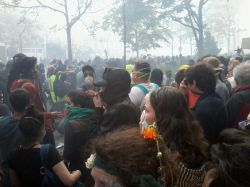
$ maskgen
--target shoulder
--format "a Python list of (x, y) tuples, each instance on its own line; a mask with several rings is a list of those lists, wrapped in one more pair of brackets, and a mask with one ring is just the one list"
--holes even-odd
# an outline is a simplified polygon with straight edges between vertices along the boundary
[(18, 122), (19, 121), (15, 119), (11, 116), (3, 116), (5, 117), (0, 117), (0, 134), (4, 133), (5, 134), (7, 133), (5, 132), (13, 129), (16, 129)]
[(62, 161), (61, 157), (60, 157), (59, 153), (55, 147), (49, 144), (45, 144), (41, 145), (41, 150), (43, 146), (44, 149), (48, 149), (48, 150), (44, 152), (46, 153), (47, 151), (47, 155), (43, 155), (46, 157), (48, 167), (51, 168), (58, 163)]
[(218, 109), (224, 106), (224, 102), (222, 98), (220, 98), (220, 96), (216, 94), (212, 94), (201, 98), (197, 103), (197, 106), (196, 107), (202, 110), (213, 110)]

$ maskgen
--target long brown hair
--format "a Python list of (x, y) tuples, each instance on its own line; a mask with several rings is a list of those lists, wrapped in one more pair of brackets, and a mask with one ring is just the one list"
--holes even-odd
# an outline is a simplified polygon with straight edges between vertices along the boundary
[[(156, 179), (160, 178), (159, 168), (160, 164), (157, 158), (157, 150), (156, 141), (152, 140), (144, 139), (143, 135), (140, 134), (139, 128), (122, 128), (124, 129), (119, 129), (110, 133), (105, 136), (100, 138), (95, 141), (94, 146), (97, 155), (103, 159), (108, 166), (118, 169), (120, 171), (118, 175), (121, 183), (126, 186), (134, 186), (138, 185), (139, 181), (141, 175), (152, 175)], [(161, 150), (163, 154), (163, 159), (164, 171), (167, 177), (167, 182), (170, 183), (174, 179), (176, 166), (173, 163), (175, 155), (168, 152)]]
[(207, 151), (208, 145), (206, 141), (201, 127), (195, 119), (191, 112), (188, 108), (187, 102), (185, 97), (180, 91), (175, 88), (171, 87), (164, 87), (154, 91), (150, 95), (150, 101), (152, 106), (155, 111), (156, 121), (159, 131), (162, 135), (167, 146), (173, 151), (177, 151), (180, 153), (181, 159), (183, 163), (188, 165), (191, 169), (198, 169), (207, 158)]

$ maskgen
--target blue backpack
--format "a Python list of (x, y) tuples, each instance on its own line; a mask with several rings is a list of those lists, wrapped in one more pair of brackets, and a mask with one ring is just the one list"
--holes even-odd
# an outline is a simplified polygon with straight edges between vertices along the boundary
[(40, 155), (43, 169), (44, 169), (42, 174), (43, 176), (41, 187), (65, 187), (65, 186), (55, 174), (50, 170), (47, 167), (48, 164), (46, 158), (47, 157), (50, 145), (48, 144), (44, 144), (46, 145), (41, 145), (40, 151)]

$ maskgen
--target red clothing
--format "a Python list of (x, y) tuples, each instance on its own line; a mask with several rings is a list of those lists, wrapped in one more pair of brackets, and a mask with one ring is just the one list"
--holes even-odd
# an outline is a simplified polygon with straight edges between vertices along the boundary
[(189, 89), (188, 92), (188, 105), (190, 109), (194, 108), (201, 95), (197, 94), (193, 92)]
[(18, 88), (22, 88), (26, 90), (30, 95), (30, 101), (32, 105), (34, 105), (37, 110), (43, 113), (44, 117), (44, 120), (47, 132), (51, 132), (53, 131), (52, 124), (52, 117), (50, 112), (46, 112), (46, 108), (40, 97), (39, 89), (31, 80), (23, 79), (19, 79), (12, 82), (10, 89), (10, 91), (13, 91)]

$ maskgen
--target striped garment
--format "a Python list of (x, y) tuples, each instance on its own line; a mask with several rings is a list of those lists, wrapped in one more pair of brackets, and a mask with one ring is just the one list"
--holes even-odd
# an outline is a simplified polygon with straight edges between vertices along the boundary
[(194, 170), (196, 169), (190, 169), (182, 163), (180, 163), (179, 166), (180, 171), (180, 175), (178, 176), (177, 185), (176, 183), (175, 187), (198, 187), (202, 186), (203, 180), (204, 182), (205, 172), (205, 168), (204, 164), (200, 169)]

